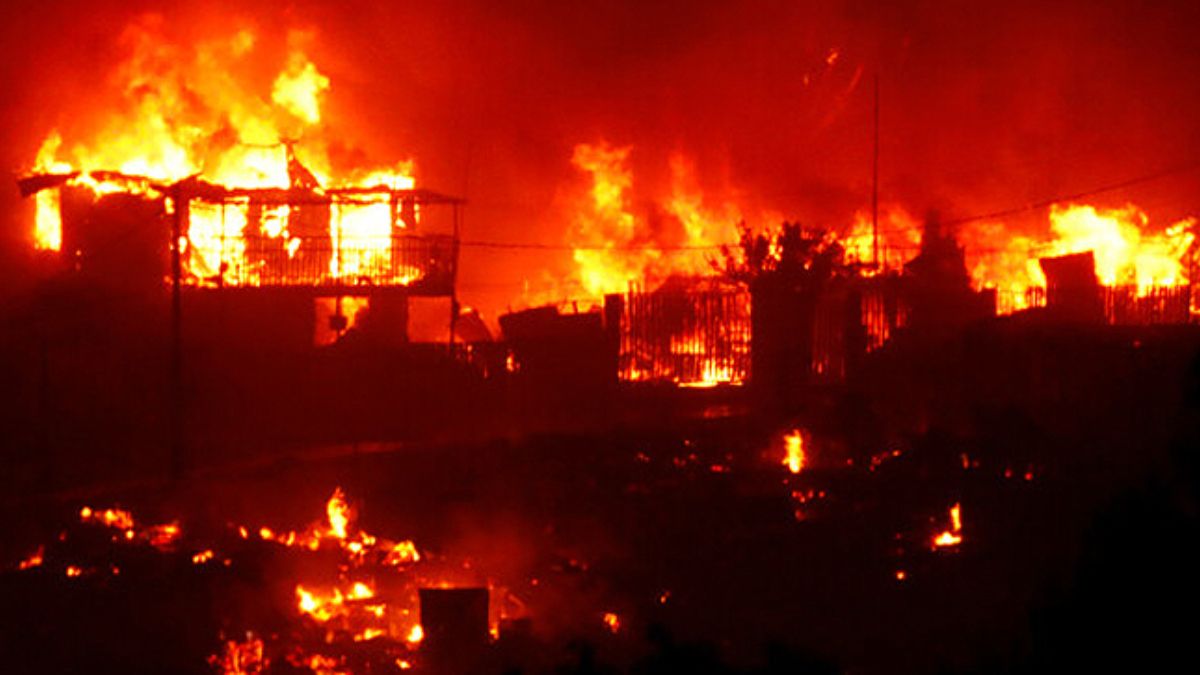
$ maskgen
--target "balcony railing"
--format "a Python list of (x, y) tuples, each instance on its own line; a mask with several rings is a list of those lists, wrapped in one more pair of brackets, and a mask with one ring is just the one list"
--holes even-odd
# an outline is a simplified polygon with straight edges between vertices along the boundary
[(241, 237), (192, 242), (185, 254), (184, 266), (192, 285), (215, 287), (334, 287), (357, 286), (407, 287), (416, 292), (431, 295), (448, 295), (453, 287), (458, 244), (453, 236), (402, 234), (390, 237), (342, 238), (336, 242), (328, 237)]

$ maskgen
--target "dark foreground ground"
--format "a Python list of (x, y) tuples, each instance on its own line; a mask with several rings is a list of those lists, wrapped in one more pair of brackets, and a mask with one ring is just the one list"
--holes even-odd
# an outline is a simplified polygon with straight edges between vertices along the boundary
[[(358, 509), (361, 529), (392, 539), (412, 538), (426, 556), (466, 561), (511, 616), (529, 617), (531, 633), (491, 645), (479, 666), (482, 672), (976, 672), (1195, 669), (1200, 592), (1196, 446), (1200, 394), (1190, 349), (1174, 343), (1146, 356), (1143, 343), (1101, 347), (1104, 367), (1083, 367), (1078, 353), (1039, 367), (1037, 389), (1058, 388), (1051, 400), (1018, 406), (959, 370), (925, 382), (897, 367), (855, 389), (822, 393), (787, 421), (715, 413), (586, 432), (515, 434), (485, 442), (338, 447), (201, 471), (184, 481), (8, 501), (0, 595), (0, 635), (6, 672), (212, 672), (207, 657), (221, 650), (223, 636), (264, 635), (274, 672), (305, 672), (287, 663), (281, 650), (306, 639), (290, 591), (305, 571), (267, 545), (252, 545), (230, 533), (236, 524), (268, 525), (278, 532), (324, 518), (324, 503), (339, 485)], [(172, 551), (116, 544), (76, 524), (81, 504), (127, 507), (144, 522), (179, 521), (184, 534)], [(795, 425), (806, 429), (808, 465), (795, 477), (782, 466), (782, 435)], [(933, 537), (949, 527), (949, 508), (961, 504), (961, 544), (934, 550)], [(1026, 363), (1002, 337), (964, 346)], [(193, 566), (191, 553), (209, 546), (230, 557), (230, 566)], [(39, 544), (46, 560), (30, 570), (14, 569)], [(361, 666), (359, 672), (400, 672), (393, 661)], [(316, 649), (370, 650), (330, 638)], [(894, 377), (911, 382), (899, 395), (890, 386)], [(66, 577), (68, 564), (90, 570), (80, 577)], [(620, 617), (615, 629), (603, 620), (608, 612)], [(936, 401), (923, 412), (916, 400)]]

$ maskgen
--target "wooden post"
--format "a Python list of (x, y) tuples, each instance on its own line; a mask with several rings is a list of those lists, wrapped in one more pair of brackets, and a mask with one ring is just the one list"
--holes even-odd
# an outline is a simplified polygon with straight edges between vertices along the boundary
[(184, 229), (184, 219), (188, 202), (180, 182), (172, 185), (171, 194), (172, 207), (171, 272), (170, 353), (170, 431), (170, 481), (179, 481), (186, 476), (186, 464), (184, 434), (184, 401), (181, 288), (182, 267), (180, 247)]

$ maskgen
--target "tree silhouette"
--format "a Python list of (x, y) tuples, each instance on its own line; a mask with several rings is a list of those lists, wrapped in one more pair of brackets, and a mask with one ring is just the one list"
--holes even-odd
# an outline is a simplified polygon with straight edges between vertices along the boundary
[(785, 221), (778, 230), (771, 232), (755, 232), (743, 222), (739, 227), (739, 245), (735, 248), (722, 246), (722, 260), (716, 264), (719, 273), (733, 281), (747, 284), (753, 290), (766, 287), (787, 288), (795, 291), (808, 290), (815, 291), (829, 279), (851, 275), (854, 269), (844, 262), (844, 249), (827, 230), (809, 230), (799, 224)]

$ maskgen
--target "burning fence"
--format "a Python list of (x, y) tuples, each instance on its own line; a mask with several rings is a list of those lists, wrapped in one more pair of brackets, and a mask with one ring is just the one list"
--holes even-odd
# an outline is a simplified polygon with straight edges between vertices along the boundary
[[(900, 208), (885, 208), (879, 237), (861, 213), (852, 227), (838, 235), (798, 229), (811, 246), (839, 247), (845, 270), (824, 278), (799, 279), (809, 290), (775, 298), (748, 275), (721, 271), (709, 252), (735, 235), (742, 210), (728, 203), (716, 209), (683, 176), (686, 163), (672, 159), (675, 179), (668, 194), (655, 201), (658, 217), (632, 209), (633, 174), (625, 167), (632, 148), (614, 148), (602, 143), (577, 145), (573, 163), (592, 177), (591, 191), (575, 205), (572, 241), (578, 276), (588, 291), (644, 285), (647, 289), (606, 301), (605, 319), (616, 335), (620, 380), (630, 382), (671, 382), (687, 386), (748, 382), (753, 350), (754, 371), (768, 379), (781, 370), (798, 373), (801, 380), (840, 381), (864, 354), (879, 348), (902, 330), (942, 329), (974, 320), (1047, 305), (1047, 279), (1038, 260), (1093, 249), (1103, 320), (1109, 324), (1185, 323), (1191, 321), (1190, 261), (1194, 253), (1191, 219), (1157, 229), (1137, 207), (1107, 210), (1087, 205), (1054, 205), (1050, 210), (1048, 235), (1023, 234), (991, 222), (938, 225), (935, 217), (923, 225)], [(743, 244), (743, 263), (772, 274), (786, 255), (778, 239), (751, 253)], [(781, 266), (811, 271), (824, 264), (799, 249), (799, 259)], [(718, 284), (732, 281), (722, 300), (710, 295), (703, 284)], [(712, 281), (681, 285), (675, 280), (706, 271)], [(677, 222), (684, 226), (681, 237), (668, 226)]]
[(645, 383), (669, 383), (684, 387), (709, 387), (744, 384), (749, 378), (751, 343), (750, 296), (744, 289), (710, 280), (677, 280), (653, 292), (632, 291), (605, 296), (603, 311), (561, 313), (551, 306), (516, 312), (500, 317), (504, 335), (515, 356), (510, 369), (531, 378), (551, 382), (575, 381)]
[(742, 384), (749, 378), (751, 326), (749, 293), (739, 288), (664, 288), (652, 293), (630, 292), (623, 296), (608, 296), (620, 318), (619, 377), (628, 382), (653, 381), (673, 382), (682, 386), (715, 386), (719, 384)]
[[(999, 302), (1001, 295), (995, 288), (974, 289), (966, 271), (966, 250), (952, 239), (932, 237), (920, 257), (910, 259), (903, 273), (864, 274), (859, 270), (817, 278), (805, 270), (805, 282), (777, 287), (723, 276), (692, 278), (672, 277), (655, 290), (606, 295), (603, 313), (553, 315), (560, 321), (593, 321), (595, 338), (588, 343), (614, 352), (618, 380), (631, 383), (671, 383), (688, 388), (746, 384), (754, 371), (775, 378), (788, 371), (802, 382), (841, 382), (863, 356), (883, 346), (901, 331), (938, 331), (1009, 312)], [(1028, 287), (1023, 292), (1025, 311), (1036, 310), (1051, 320), (1079, 320), (1080, 283), (1087, 301), (1087, 321), (1112, 325), (1184, 324), (1193, 320), (1191, 284), (1170, 285), (1100, 284), (1092, 253), (1066, 257), (1080, 260), (1064, 278), (1061, 258), (1043, 258), (1039, 272), (1045, 285)], [(571, 352), (570, 344), (559, 344), (560, 349)]]

